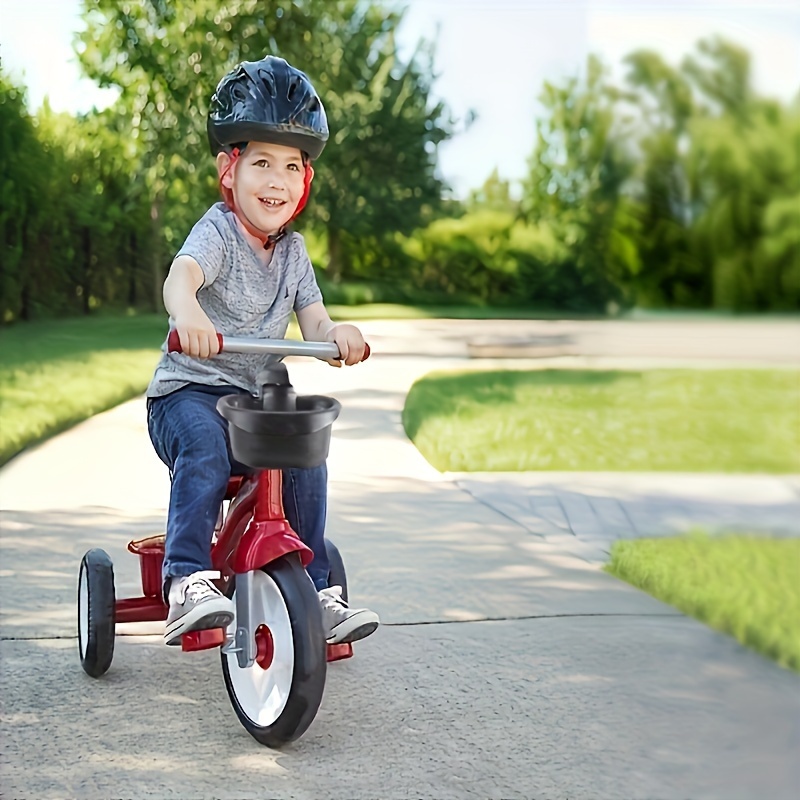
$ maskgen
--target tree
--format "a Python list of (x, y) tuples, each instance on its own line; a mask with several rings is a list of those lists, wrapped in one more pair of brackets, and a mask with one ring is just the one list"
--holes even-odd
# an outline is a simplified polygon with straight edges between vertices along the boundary
[(512, 198), (510, 182), (500, 177), (498, 170), (495, 168), (480, 189), (472, 191), (466, 205), (469, 211), (475, 211), (481, 209), (489, 209), (497, 211), (503, 211), (515, 214), (519, 211), (519, 202)]
[(692, 234), (694, 249), (710, 281), (710, 303), (716, 307), (738, 310), (797, 309), (800, 305), (800, 142), (800, 103), (785, 107), (774, 101), (756, 97), (751, 85), (749, 55), (739, 47), (717, 38), (698, 44), (699, 56), (686, 59), (682, 68), (697, 90), (700, 110), (688, 124), (691, 142), (686, 157), (686, 167), (694, 199)]
[[(448, 135), (442, 104), (430, 104), (430, 51), (421, 49), (405, 64), (398, 56), (393, 34), (403, 15), (360, 0), (230, 0), (222, 5), (216, 0), (84, 0), (87, 30), (81, 37), (81, 62), (86, 73), (104, 86), (120, 86), (119, 107), (129, 119), (152, 197), (154, 219), (164, 230), (167, 243), (174, 246), (188, 228), (188, 217), (196, 217), (215, 196), (215, 175), (204, 135), (209, 97), (221, 76), (242, 59), (255, 60), (267, 53), (282, 56), (308, 73), (324, 100), (331, 128), (331, 141), (318, 166), (318, 175), (309, 210), (328, 230), (331, 274), (341, 275), (341, 239), (344, 231), (356, 238), (391, 230), (410, 230), (441, 194), (441, 183), (435, 175), (435, 146)], [(179, 181), (190, 198), (188, 205), (165, 205), (169, 183)], [(154, 272), (160, 286), (160, 267)]]
[[(44, 221), (41, 215), (35, 214), (37, 196), (41, 196), (42, 172), (34, 166), (43, 162), (43, 154), (36, 135), (33, 121), (27, 111), (24, 91), (14, 84), (0, 71), (0, 311), (4, 323), (18, 318), (28, 319), (32, 316), (31, 293), (33, 278), (30, 262), (30, 250), (36, 241)], [(23, 159), (19, 153), (27, 154)]]
[(559, 271), (559, 278), (570, 290), (572, 308), (603, 310), (610, 303), (626, 303), (625, 288), (639, 267), (635, 237), (638, 227), (631, 204), (622, 194), (623, 185), (632, 173), (633, 161), (626, 145), (624, 122), (617, 117), (618, 92), (606, 83), (604, 67), (596, 57), (589, 56), (585, 77), (570, 78), (560, 86), (546, 82), (540, 99), (548, 115), (537, 123), (537, 145), (529, 164), (529, 174), (523, 185), (522, 212), (530, 224), (547, 224), (568, 248), (568, 258)]
[(633, 90), (629, 97), (636, 110), (637, 142), (640, 153), (631, 192), (640, 226), (638, 241), (641, 269), (636, 279), (637, 301), (646, 305), (706, 306), (710, 299), (710, 285), (706, 272), (691, 251), (691, 232), (693, 200), (684, 155), (689, 143), (688, 125), (696, 111), (690, 81), (684, 74), (670, 66), (655, 52), (639, 50), (624, 59), (629, 68), (626, 80)]

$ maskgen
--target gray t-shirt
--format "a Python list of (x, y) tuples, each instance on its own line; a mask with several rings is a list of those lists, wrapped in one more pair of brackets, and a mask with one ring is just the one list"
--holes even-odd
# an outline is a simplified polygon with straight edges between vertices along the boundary
[[(298, 311), (322, 299), (302, 236), (291, 232), (277, 243), (268, 267), (259, 259), (237, 225), (235, 215), (222, 203), (217, 203), (196, 223), (177, 255), (190, 255), (201, 267), (205, 281), (197, 293), (198, 302), (218, 331), (224, 335), (284, 339), (292, 311)], [(163, 353), (147, 391), (147, 397), (160, 397), (191, 383), (238, 386), (255, 394), (257, 371), (276, 357), (253, 354), (230, 354), (224, 352), (210, 359), (199, 359), (176, 353), (166, 353), (166, 343), (162, 348)], [(170, 318), (170, 330), (175, 322)]]

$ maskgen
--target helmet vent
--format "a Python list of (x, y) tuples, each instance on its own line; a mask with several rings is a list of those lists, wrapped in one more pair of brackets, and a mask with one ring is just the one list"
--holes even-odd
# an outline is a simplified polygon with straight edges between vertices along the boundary
[(271, 72), (264, 69), (259, 69), (258, 74), (266, 89), (269, 96), (274, 97), (277, 95), (274, 77)]
[(299, 88), (300, 82), (297, 78), (293, 78), (289, 83), (287, 91), (287, 99), (291, 101)]

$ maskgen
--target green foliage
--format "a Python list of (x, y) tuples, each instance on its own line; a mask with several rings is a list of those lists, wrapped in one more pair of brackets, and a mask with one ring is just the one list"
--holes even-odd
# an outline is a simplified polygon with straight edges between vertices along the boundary
[(432, 97), (433, 50), (423, 42), (409, 58), (400, 58), (394, 35), (404, 16), (392, 3), (340, 0), (84, 0), (85, 31), (76, 42), (84, 72), (102, 85), (121, 89), (113, 108), (72, 118), (43, 109), (33, 117), (26, 111), (24, 92), (0, 73), (0, 314), (3, 322), (57, 314), (87, 314), (103, 306), (160, 308), (162, 279), (174, 253), (195, 221), (218, 196), (215, 168), (207, 147), (205, 125), (209, 99), (220, 77), (238, 61), (274, 53), (303, 68), (318, 87), (328, 112), (332, 138), (319, 162), (309, 207), (297, 227), (306, 234), (328, 298), (338, 302), (466, 303), (596, 314), (630, 306), (795, 311), (800, 309), (800, 103), (785, 105), (758, 97), (752, 88), (748, 53), (719, 39), (704, 40), (680, 66), (668, 65), (656, 52), (636, 51), (626, 58), (628, 72), (620, 86), (613, 86), (602, 63), (591, 56), (581, 74), (543, 87), (537, 131), (521, 193), (495, 172), (462, 204), (449, 198), (436, 170), (436, 147), (454, 133), (446, 108)]
[(425, 457), (440, 471), (504, 471), (547, 470), (578, 471), (677, 471), (794, 473), (800, 469), (800, 431), (797, 424), (799, 372), (786, 370), (652, 370), (648, 372), (584, 370), (434, 372), (412, 385), (403, 412), (404, 428)]
[(791, 111), (766, 103), (751, 108), (744, 120), (731, 116), (698, 120), (694, 125), (695, 135), (688, 159), (690, 174), (704, 209), (695, 222), (693, 233), (698, 258), (711, 278), (711, 302), (714, 307), (738, 310), (790, 310), (800, 308), (800, 108)]
[[(33, 276), (26, 266), (44, 225), (44, 216), (34, 212), (37, 200), (43, 196), (44, 178), (41, 169), (35, 168), (45, 160), (43, 150), (37, 138), (34, 123), (26, 109), (24, 90), (15, 86), (0, 71), (0, 255), (2, 262), (0, 273), (0, 313), (4, 322), (16, 317), (29, 318), (32, 314), (31, 285)], [(29, 155), (24, 158), (18, 157), (21, 152)]]
[(620, 119), (614, 110), (619, 94), (606, 83), (604, 66), (594, 57), (589, 57), (585, 76), (568, 79), (561, 87), (546, 82), (540, 100), (548, 113), (537, 124), (537, 142), (523, 189), (522, 211), (529, 222), (548, 225), (560, 241), (568, 246), (562, 252), (564, 260), (556, 265), (558, 276), (565, 285), (567, 307), (601, 310), (612, 304), (627, 304), (626, 287), (639, 268), (638, 250), (633, 239), (637, 232), (637, 223), (621, 191), (633, 170), (633, 161), (626, 148)]
[(68, 320), (33, 322), (7, 327), (0, 331), (0, 404), (4, 423), (0, 431), (0, 465), (26, 446), (63, 430), (78, 422), (143, 392), (152, 375), (165, 333), (165, 317), (158, 315), (78, 318)]
[(615, 542), (607, 571), (717, 629), (733, 636), (741, 643), (776, 661), (781, 665), (800, 672), (800, 637), (797, 624), (800, 614), (800, 540), (772, 540), (762, 537), (741, 535), (714, 537), (696, 533), (685, 537)]
[(628, 57), (628, 82), (634, 89), (633, 100), (643, 112), (638, 143), (642, 156), (638, 185), (632, 194), (642, 225), (638, 244), (644, 267), (636, 281), (639, 300), (644, 304), (711, 307), (736, 310), (795, 310), (800, 308), (800, 237), (797, 224), (800, 212), (800, 105), (785, 106), (756, 97), (751, 85), (749, 55), (739, 47), (715, 38), (698, 43), (697, 53), (687, 58), (679, 69), (672, 69), (655, 53), (637, 52)]
[(92, 113), (76, 118), (66, 114), (54, 114), (46, 104), (34, 118), (25, 111), (22, 91), (0, 74), (0, 105), (2, 149), (0, 156), (0, 231), (3, 262), (0, 272), (0, 312), (3, 322), (33, 319), (41, 315), (87, 313), (105, 304), (118, 307), (145, 305), (150, 298), (146, 277), (141, 270), (141, 254), (147, 251), (147, 206), (126, 139), (108, 114)]

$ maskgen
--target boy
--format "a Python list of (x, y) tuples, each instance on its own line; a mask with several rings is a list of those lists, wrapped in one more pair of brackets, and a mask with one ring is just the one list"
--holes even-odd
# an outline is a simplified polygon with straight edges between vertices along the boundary
[[(256, 374), (266, 361), (259, 355), (218, 354), (217, 330), (224, 335), (283, 339), (293, 309), (305, 340), (336, 342), (346, 365), (360, 362), (366, 348), (360, 331), (352, 325), (334, 325), (327, 313), (301, 236), (286, 229), (306, 205), (313, 173), (310, 161), (320, 155), (329, 136), (324, 108), (306, 75), (279, 58), (268, 56), (258, 62), (243, 62), (221, 80), (212, 99), (208, 122), (209, 143), (215, 156), (224, 203), (215, 203), (196, 224), (172, 264), (163, 291), (165, 306), (180, 337), (183, 354), (164, 352), (148, 389), (148, 430), (157, 453), (170, 469), (172, 481), (163, 568), (164, 594), (169, 606), (164, 642), (179, 646), (182, 633), (228, 625), (234, 617), (233, 603), (211, 583), (219, 574), (210, 570), (210, 542), (230, 475), (247, 470), (232, 458), (226, 423), (215, 409), (218, 397), (235, 392), (256, 392)], [(324, 544), (327, 470), (325, 464), (317, 468), (284, 470), (283, 497), (289, 523), (315, 555), (307, 570), (319, 593), (329, 643), (351, 642), (371, 634), (379, 625), (378, 615), (367, 609), (350, 609), (341, 599), (341, 587), (328, 587), (329, 566)]]

